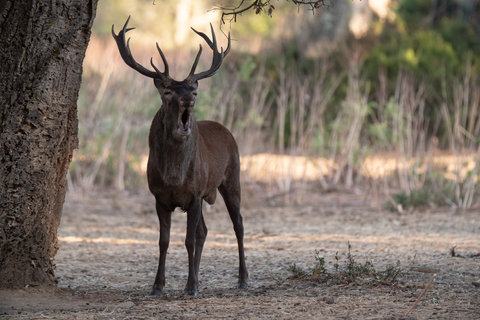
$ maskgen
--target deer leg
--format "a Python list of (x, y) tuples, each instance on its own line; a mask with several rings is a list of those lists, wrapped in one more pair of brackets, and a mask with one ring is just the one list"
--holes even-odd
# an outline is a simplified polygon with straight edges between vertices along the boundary
[(199, 278), (199, 269), (202, 252), (205, 241), (208, 232), (203, 216), (203, 212), (200, 219), (198, 223), (196, 231), (195, 251), (194, 256), (194, 264), (197, 281)]
[(195, 251), (196, 233), (197, 227), (202, 216), (201, 206), (202, 199), (200, 198), (194, 200), (193, 203), (187, 211), (187, 229), (185, 243), (188, 255), (188, 278), (186, 286), (184, 292), (189, 295), (197, 296), (198, 292), (198, 281), (197, 274), (195, 266)]
[(171, 216), (171, 212), (165, 209), (156, 200), (156, 209), (159, 220), (160, 226), (159, 249), (160, 253), (159, 256), (159, 260), (157, 272), (154, 284), (150, 295), (161, 295), (165, 284), (165, 268), (166, 256), (169, 245), (170, 238)]
[(219, 190), (224, 200), (231, 219), (237, 240), (238, 249), (239, 257), (239, 275), (238, 288), (243, 289), (247, 288), (248, 277), (248, 273), (245, 262), (244, 243), (243, 244), (244, 236), (243, 220), (240, 212), (240, 188), (239, 184), (234, 184), (234, 188), (229, 188), (224, 185), (219, 186)]

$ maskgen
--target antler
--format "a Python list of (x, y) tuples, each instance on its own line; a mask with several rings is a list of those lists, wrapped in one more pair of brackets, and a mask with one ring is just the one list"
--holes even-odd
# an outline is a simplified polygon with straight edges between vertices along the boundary
[(156, 45), (157, 49), (162, 59), (164, 66), (164, 72), (160, 72), (158, 68), (153, 64), (153, 58), (150, 59), (151, 64), (155, 71), (147, 69), (135, 61), (132, 55), (129, 45), (130, 38), (125, 42), (125, 33), (136, 28), (127, 28), (128, 23), (130, 19), (130, 15), (126, 22), (121, 31), (117, 35), (114, 31), (114, 25), (112, 25), (112, 35), (116, 42), (121, 56), (125, 63), (132, 68), (143, 75), (147, 76), (147, 77), (160, 79), (163, 81), (172, 79), (169, 76), (169, 70), (167, 61), (157, 42)]
[(199, 73), (195, 75), (195, 70), (202, 52), (202, 48), (201, 44), (193, 65), (191, 70), (186, 80), (190, 82), (194, 82), (214, 75), (215, 73), (220, 67), (223, 61), (223, 58), (229, 53), (230, 49), (230, 32), (228, 35), (228, 45), (225, 51), (223, 51), (223, 47), (221, 47), (221, 52), (218, 51), (216, 39), (214, 31), (212, 24), (210, 24), (212, 36), (212, 42), (207, 35), (192, 28), (192, 30), (204, 39), (213, 52), (212, 63), (210, 69)]

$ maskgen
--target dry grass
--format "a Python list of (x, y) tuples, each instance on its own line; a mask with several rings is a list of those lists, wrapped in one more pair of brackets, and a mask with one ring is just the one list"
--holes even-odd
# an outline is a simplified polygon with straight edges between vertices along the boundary
[[(214, 120), (224, 124), (235, 136), (241, 150), (244, 182), (267, 184), (270, 194), (289, 192), (304, 182), (319, 184), (321, 190), (341, 190), (372, 189), (375, 193), (388, 194), (394, 189), (407, 195), (426, 188), (429, 193), (437, 193), (450, 207), (471, 208), (477, 206), (479, 197), (478, 177), (480, 169), (480, 145), (476, 137), (480, 131), (479, 92), (479, 80), (469, 71), (463, 79), (456, 82), (453, 90), (442, 90), (441, 112), (435, 120), (435, 126), (444, 127), (448, 138), (447, 148), (442, 154), (435, 150), (437, 137), (431, 137), (432, 120), (425, 117), (427, 98), (424, 84), (405, 73), (399, 73), (395, 83), (386, 83), (386, 77), (380, 77), (378, 88), (395, 87), (392, 98), (376, 91), (376, 99), (370, 102), (373, 88), (362, 78), (359, 54), (353, 50), (349, 58), (350, 64), (339, 74), (332, 73), (332, 63), (325, 59), (317, 61), (309, 75), (281, 61), (273, 70), (268, 70), (265, 62), (247, 58), (240, 61), (226, 62), (215, 77), (202, 82), (196, 107), (197, 118)], [(160, 100), (150, 80), (136, 74), (122, 63), (112, 41), (104, 45), (93, 38), (85, 59), (84, 84), (79, 105), (80, 149), (75, 153), (69, 178), (69, 189), (87, 193), (97, 187), (114, 188), (119, 191), (144, 189), (148, 131), (153, 115), (160, 106)], [(169, 52), (172, 74), (178, 75), (185, 71), (186, 52)], [(138, 48), (138, 60), (147, 63), (151, 49)], [(148, 52), (146, 57), (139, 52)]]

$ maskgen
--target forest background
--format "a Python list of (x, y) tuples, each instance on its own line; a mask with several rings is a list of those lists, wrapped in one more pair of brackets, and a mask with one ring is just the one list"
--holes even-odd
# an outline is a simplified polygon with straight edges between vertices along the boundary
[[(154, 42), (159, 43), (167, 58), (173, 78), (181, 81), (189, 70), (201, 39), (190, 30), (190, 26), (207, 33), (211, 21), (221, 45), (226, 46), (226, 32), (232, 34), (232, 50), (215, 76), (201, 82), (195, 110), (196, 120), (209, 119), (221, 122), (232, 131), (240, 147), (244, 184), (262, 184), (269, 193), (290, 192), (307, 184), (323, 191), (336, 189), (373, 191), (387, 195), (387, 206), (400, 211), (411, 206), (447, 205), (456, 208), (468, 208), (478, 205), (480, 189), (477, 182), (480, 168), (480, 2), (475, 0), (401, 0), (325, 1), (324, 5), (312, 12), (308, 7), (296, 8), (291, 1), (272, 1), (257, 14), (253, 10), (236, 17), (236, 22), (225, 16), (225, 24), (221, 23), (218, 1), (207, 0), (125, 1), (102, 0), (99, 4), (92, 37), (84, 63), (83, 81), (79, 101), (79, 149), (75, 152), (68, 179), (70, 193), (82, 193), (101, 188), (112, 188), (118, 191), (135, 192), (146, 190), (145, 170), (148, 153), (148, 133), (151, 121), (162, 102), (151, 81), (125, 66), (111, 36), (111, 24), (118, 32), (129, 15), (136, 30), (130, 32), (132, 52), (139, 62), (148, 67), (150, 56), (161, 66)], [(205, 68), (211, 56), (205, 50), (201, 64)], [(236, 1), (222, 1), (223, 7), (235, 7)]]

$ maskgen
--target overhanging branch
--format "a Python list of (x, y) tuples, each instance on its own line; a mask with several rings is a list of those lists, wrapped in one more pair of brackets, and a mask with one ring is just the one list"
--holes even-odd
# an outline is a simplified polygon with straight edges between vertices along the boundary
[[(266, 13), (271, 16), (276, 7), (272, 3), (271, 5), (271, 0), (257, 0), (251, 1), (241, 0), (237, 6), (231, 8), (219, 6), (213, 10), (222, 10), (221, 20), (221, 24), (225, 24), (225, 17), (232, 17), (228, 20), (236, 22), (237, 16), (250, 10), (255, 10), (255, 14)], [(312, 12), (321, 7), (328, 6), (327, 1), (325, 0), (315, 0), (311, 1), (301, 0), (285, 0), (290, 1), (298, 7), (303, 6), (309, 6)]]

